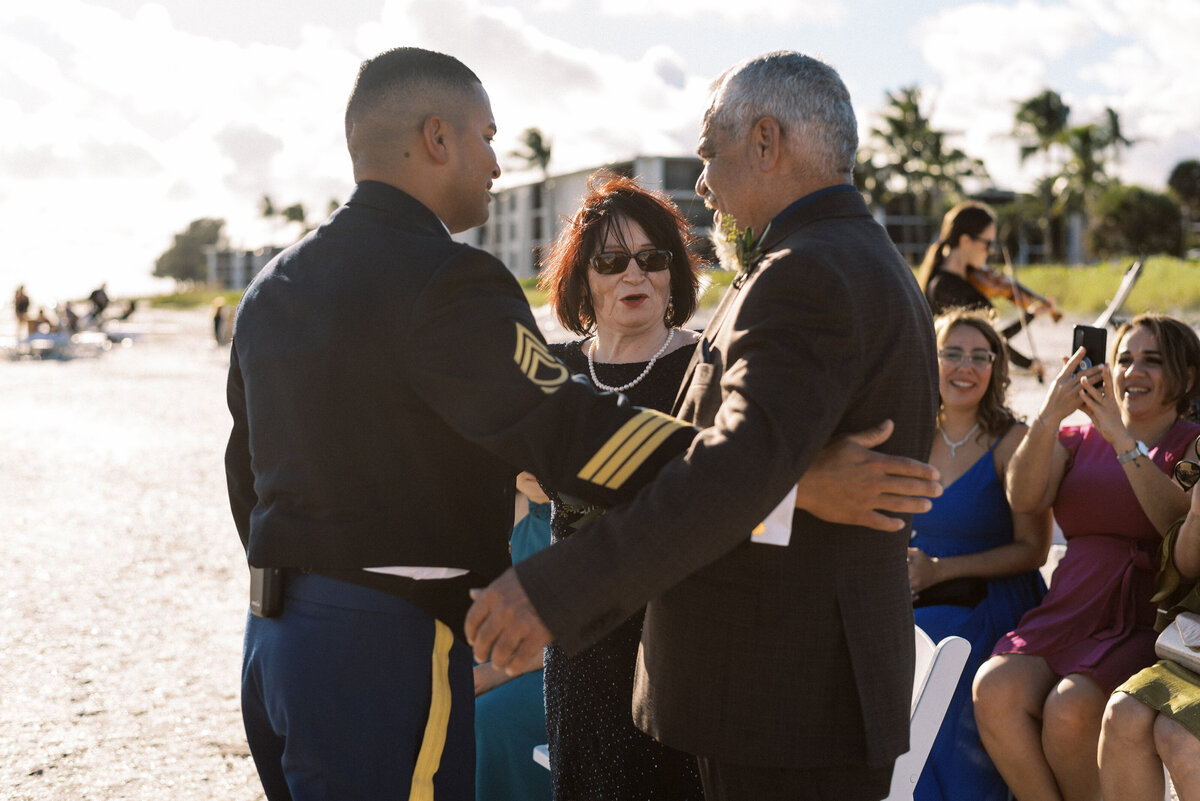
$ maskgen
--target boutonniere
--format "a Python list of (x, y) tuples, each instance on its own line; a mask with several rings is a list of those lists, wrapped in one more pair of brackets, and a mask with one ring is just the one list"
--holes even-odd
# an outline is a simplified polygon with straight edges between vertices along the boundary
[(738, 271), (741, 275), (747, 275), (753, 271), (764, 256), (763, 243), (770, 228), (769, 222), (761, 235), (756, 236), (752, 226), (740, 230), (732, 217), (722, 215), (720, 236), (714, 237), (714, 244), (719, 261), (724, 268)]

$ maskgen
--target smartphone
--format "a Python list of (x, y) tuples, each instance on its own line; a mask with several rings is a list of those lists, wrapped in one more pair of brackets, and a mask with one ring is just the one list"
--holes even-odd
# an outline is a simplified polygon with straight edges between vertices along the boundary
[(1080, 370), (1103, 364), (1105, 360), (1106, 342), (1106, 329), (1102, 328), (1084, 325), (1075, 325), (1073, 329), (1073, 342), (1071, 352), (1072, 354), (1082, 346), (1085, 350), (1085, 356), (1080, 365)]
[(251, 566), (250, 571), (251, 584), (250, 589), (250, 607), (253, 614), (258, 617), (273, 617), (282, 613), (284, 573), (283, 569), (277, 568), (258, 568)]

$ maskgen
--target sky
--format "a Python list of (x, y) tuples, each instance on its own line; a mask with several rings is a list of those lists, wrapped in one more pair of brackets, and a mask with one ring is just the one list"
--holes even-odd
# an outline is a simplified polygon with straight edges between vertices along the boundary
[(1106, 106), (1118, 111), (1125, 135), (1136, 141), (1113, 169), (1124, 181), (1162, 191), (1174, 165), (1200, 155), (1200, 7), (1198, 0), (828, 0), (790, 3), (773, 0), (269, 0), (40, 0), (0, 5), (0, 304), (23, 282), (37, 305), (84, 297), (103, 281), (115, 297), (167, 291), (170, 284), (151, 277), (155, 260), (193, 219), (222, 217), (231, 247), (250, 248), (293, 241), (298, 231), (259, 214), (264, 194), (280, 207), (301, 202), (314, 222), (353, 188), (342, 123), (345, 103), (360, 61), (396, 46), (419, 46), (455, 54), (478, 74), (489, 92), (499, 129), (495, 147), (505, 170), (500, 186), (531, 178), (510, 155), (525, 128), (539, 127), (552, 142), (551, 172), (570, 172), (633, 155), (692, 155), (709, 83), (730, 64), (769, 50), (799, 50), (833, 64), (850, 89), (863, 137), (877, 123), (888, 93), (917, 85), (935, 127), (953, 134), (951, 144), (984, 161), (997, 188), (1026, 190), (1037, 175), (1036, 159), (1022, 166), (1011, 134), (1016, 105), (1048, 88), (1064, 96), (1074, 125), (1100, 121)]

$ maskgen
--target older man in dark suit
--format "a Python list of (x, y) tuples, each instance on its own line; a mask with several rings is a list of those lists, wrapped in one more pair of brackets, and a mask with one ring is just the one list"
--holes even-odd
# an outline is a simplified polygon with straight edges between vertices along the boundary
[(893, 534), (829, 523), (798, 510), (788, 523), (788, 493), (830, 439), (888, 417), (896, 428), (885, 450), (923, 460), (929, 451), (937, 406), (937, 372), (931, 319), (911, 272), (850, 182), (858, 136), (849, 94), (833, 68), (798, 53), (773, 53), (738, 64), (717, 79), (698, 148), (705, 165), (696, 189), (714, 208), (742, 270), (705, 333), (678, 402), (679, 415), (702, 429), (684, 456), (669, 463), (639, 496), (575, 536), (509, 570), (478, 597), (466, 624), (477, 657), (504, 664), (553, 638), (569, 651), (579, 651), (648, 600), (633, 715), (641, 728), (671, 746), (697, 754), (708, 799), (880, 799), (887, 794), (893, 760), (906, 750), (913, 664), (912, 617), (905, 558), (909, 529)]

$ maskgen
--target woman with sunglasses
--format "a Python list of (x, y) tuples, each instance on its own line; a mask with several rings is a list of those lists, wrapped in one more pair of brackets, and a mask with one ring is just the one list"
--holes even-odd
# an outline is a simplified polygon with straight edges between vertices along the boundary
[(908, 563), (916, 623), (936, 642), (953, 634), (969, 640), (972, 650), (913, 795), (920, 801), (1007, 801), (1008, 789), (980, 745), (971, 699), (971, 682), (977, 668), (990, 656), (994, 643), (1042, 599), (1046, 589), (1038, 569), (1046, 560), (1051, 540), (1050, 513), (1020, 514), (1011, 512), (1002, 483), (1006, 468), (1026, 429), (1007, 405), (1006, 393), (1010, 382), (1003, 342), (984, 312), (955, 309), (935, 319), (941, 387), (937, 431), (930, 459), (941, 475), (945, 490), (928, 512), (915, 516)]
[[(574, 373), (586, 375), (597, 388), (624, 393), (636, 405), (669, 412), (699, 336), (681, 327), (697, 308), (699, 280), (688, 246), (688, 224), (672, 204), (628, 178), (601, 172), (592, 176), (582, 205), (558, 238), (543, 267), (541, 283), (562, 326), (584, 338), (549, 347)], [(571, 657), (553, 643), (546, 649), (544, 674), (547, 728), (554, 796), (558, 801), (614, 799), (703, 799), (694, 757), (664, 746), (636, 728), (632, 721), (633, 680), (644, 613), (637, 613), (586, 651)], [(557, 540), (567, 536), (594, 512), (547, 488), (553, 503), (552, 531)]]
[[(1107, 696), (1128, 677), (1155, 661), (1154, 557), (1169, 526), (1189, 509), (1188, 496), (1171, 479), (1172, 466), (1189, 452), (1200, 426), (1184, 418), (1200, 384), (1200, 340), (1187, 324), (1164, 315), (1144, 314), (1118, 329), (1108, 363), (1079, 370), (1084, 354), (1082, 347), (1066, 360), (1010, 463), (1006, 482), (1013, 510), (1035, 512), (1052, 506), (1067, 543), (1045, 599), (996, 644), (993, 657), (977, 672), (974, 689), (976, 715), (985, 748), (1018, 799), (1099, 799), (1097, 748)], [(1079, 409), (1091, 420), (1087, 425), (1058, 428), (1064, 419)]]
[[(967, 200), (955, 206), (944, 215), (938, 240), (929, 247), (918, 272), (918, 282), (935, 316), (951, 308), (961, 308), (995, 310), (992, 301), (968, 279), (970, 270), (985, 268), (988, 257), (994, 250), (997, 237), (996, 215), (986, 204)], [(1008, 340), (1022, 330), (1023, 320), (1017, 320), (999, 332), (1006, 342), (1006, 350), (1011, 364), (1030, 370), (1040, 377), (1045, 374), (1041, 362), (1023, 355), (1008, 344)], [(1054, 310), (1053, 305), (1037, 305), (1036, 310), (1050, 312)]]
[[(1169, 771), (1178, 797), (1184, 801), (1200, 798), (1200, 675), (1169, 660), (1161, 660), (1125, 681), (1110, 698), (1103, 719), (1100, 749), (1100, 780), (1104, 797), (1126, 801), (1158, 801), (1164, 797), (1164, 764)], [(1170, 528), (1163, 540), (1154, 601), (1163, 611), (1156, 626), (1159, 631), (1172, 624), (1178, 612), (1200, 613), (1200, 492), (1193, 490), (1189, 513)], [(1174, 473), (1181, 486), (1190, 491), (1200, 477), (1200, 437), (1193, 444), (1189, 459), (1176, 462)]]

